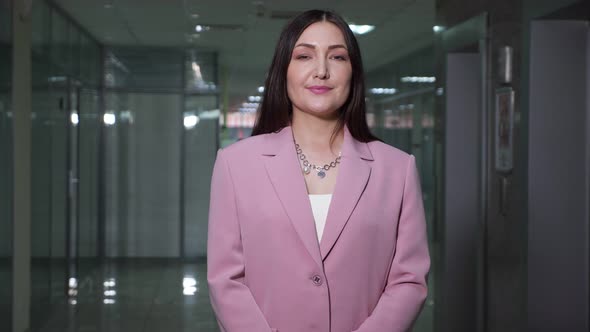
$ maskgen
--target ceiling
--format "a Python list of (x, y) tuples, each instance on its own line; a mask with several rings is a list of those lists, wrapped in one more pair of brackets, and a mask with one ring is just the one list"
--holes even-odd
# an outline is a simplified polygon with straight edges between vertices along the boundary
[[(256, 92), (256, 88), (262, 84), (273, 53), (275, 43), (283, 26), (294, 13), (314, 8), (329, 8), (341, 14), (350, 23), (376, 25), (375, 31), (357, 37), (362, 51), (366, 70), (371, 70), (432, 43), (434, 19), (434, 0), (371, 0), (353, 1), (269, 0), (265, 1), (195, 0), (54, 0), (57, 4), (100, 41), (107, 45), (150, 46), (190, 46), (218, 52), (221, 78), (233, 100)], [(195, 28), (197, 24), (211, 26), (210, 30), (196, 34)]]

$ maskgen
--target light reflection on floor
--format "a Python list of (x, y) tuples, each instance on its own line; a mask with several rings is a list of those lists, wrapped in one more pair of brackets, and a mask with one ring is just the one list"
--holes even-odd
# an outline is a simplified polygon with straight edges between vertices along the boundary
[[(184, 332), (215, 332), (219, 331), (210, 305), (206, 280), (206, 268), (205, 261), (195, 262), (183, 262), (176, 260), (165, 260), (135, 259), (114, 261), (89, 269), (87, 273), (79, 278), (55, 278), (48, 283), (42, 277), (43, 273), (47, 273), (47, 266), (34, 268), (32, 272), (36, 274), (33, 290), (31, 328), (32, 332)], [(433, 301), (429, 298), (422, 314), (416, 323), (414, 332), (432, 332), (432, 321)], [(59, 271), (66, 271), (59, 267), (53, 269)], [(36, 294), (42, 294), (41, 298), (36, 298)], [(61, 274), (53, 272), (56, 276)]]
[(150, 260), (127, 261), (107, 263), (83, 279), (69, 278), (67, 296), (60, 300), (53, 299), (52, 312), (43, 324), (37, 324), (33, 332), (69, 332), (77, 331), (116, 332), (120, 331), (133, 332), (139, 331), (146, 332), (198, 331), (207, 332), (219, 331), (209, 301), (206, 284), (205, 263), (183, 263), (178, 261)]

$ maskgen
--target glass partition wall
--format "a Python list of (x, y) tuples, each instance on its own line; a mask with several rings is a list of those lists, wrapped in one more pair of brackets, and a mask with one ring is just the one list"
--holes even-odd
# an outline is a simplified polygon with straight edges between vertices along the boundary
[(12, 248), (12, 209), (13, 203), (12, 194), (13, 164), (12, 115), (11, 111), (12, 59), (12, 45), (11, 12), (10, 1), (0, 1), (0, 318), (0, 331), (11, 331), (12, 327), (12, 259), (13, 255)]
[(218, 145), (219, 104), (215, 53), (171, 48), (112, 47), (106, 50), (104, 79), (105, 89), (105, 113), (104, 117), (105, 139), (105, 225), (106, 257), (113, 258), (180, 258), (204, 257), (206, 246), (206, 226), (210, 176)]
[(65, 311), (77, 302), (78, 287), (91, 272), (98, 253), (98, 167), (100, 123), (100, 60), (101, 48), (97, 42), (63, 12), (41, 0), (33, 6), (32, 27), (32, 101), (31, 180), (32, 190), (31, 233), (32, 253), (31, 270), (31, 326), (33, 330), (43, 328), (52, 312), (49, 308)]
[[(86, 296), (97, 296), (90, 289), (103, 258), (193, 258), (205, 256), (209, 181), (218, 145), (219, 104), (217, 73), (217, 54), (179, 48), (104, 48), (64, 12), (48, 1), (38, 1), (33, 8), (32, 18), (31, 227), (31, 330), (58, 329), (61, 323), (48, 318), (69, 316)], [(0, 1), (0, 180), (0, 282), (4, 285), (12, 285), (12, 164), (11, 63), (10, 2)], [(10, 331), (11, 303), (11, 287), (0, 287), (0, 331)]]
[[(420, 175), (427, 223), (432, 265), (437, 264), (435, 229), (436, 223), (434, 210), (435, 206), (435, 138), (434, 113), (436, 96), (434, 70), (434, 49), (426, 48), (368, 73), (367, 78), (368, 112), (367, 119), (374, 134), (387, 143), (415, 156), (417, 165)], [(433, 267), (429, 276), (429, 296), (424, 310), (416, 323), (416, 330), (423, 331), (433, 331), (433, 326), (434, 282)]]

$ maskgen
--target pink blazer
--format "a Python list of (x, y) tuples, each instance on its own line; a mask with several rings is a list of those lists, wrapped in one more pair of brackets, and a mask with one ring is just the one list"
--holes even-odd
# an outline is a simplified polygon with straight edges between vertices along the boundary
[(222, 331), (231, 332), (351, 332), (386, 332), (409, 331), (427, 296), (426, 276), (430, 266), (421, 191), (414, 157), (378, 141), (367, 143), (357, 142), (345, 128), (340, 168), (321, 243), (317, 239), (315, 225), (303, 175), (298, 162), (290, 126), (279, 132), (248, 138), (219, 151), (213, 171), (208, 234), (208, 282), (211, 302)]

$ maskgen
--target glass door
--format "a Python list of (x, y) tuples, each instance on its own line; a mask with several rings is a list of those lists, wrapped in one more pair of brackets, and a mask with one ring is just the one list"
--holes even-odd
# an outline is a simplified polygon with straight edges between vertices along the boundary
[(67, 187), (66, 210), (67, 215), (66, 222), (66, 253), (67, 267), (68, 293), (70, 297), (77, 297), (77, 286), (79, 282), (78, 266), (79, 226), (79, 139), (80, 133), (79, 129), (80, 115), (79, 117), (80, 99), (80, 83), (72, 79), (68, 79), (67, 84), (67, 98), (66, 113), (67, 117), (66, 121), (67, 135), (66, 139)]

